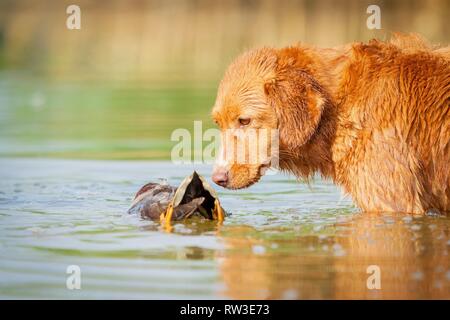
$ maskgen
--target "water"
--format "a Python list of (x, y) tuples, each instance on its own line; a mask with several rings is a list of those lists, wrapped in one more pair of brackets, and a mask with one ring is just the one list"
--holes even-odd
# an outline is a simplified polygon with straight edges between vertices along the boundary
[[(248, 189), (239, 191), (218, 190), (223, 206), (233, 214), (221, 225), (208, 221), (195, 221), (175, 224), (172, 234), (164, 231), (157, 223), (130, 216), (126, 212), (134, 194), (143, 183), (160, 178), (167, 178), (171, 184), (176, 184), (193, 171), (193, 166), (175, 167), (168, 162), (25, 159), (2, 158), (0, 164), (0, 298), (128, 299), (135, 298), (175, 299), (266, 298), (300, 299), (323, 298), (327, 299), (346, 298), (427, 298), (450, 299), (450, 273), (448, 253), (450, 245), (449, 234), (450, 218), (434, 216), (421, 217), (390, 214), (359, 214), (349, 198), (342, 198), (338, 189), (329, 183), (318, 180), (309, 187), (281, 174), (266, 177), (258, 184)], [(66, 285), (68, 265), (78, 265), (81, 270), (81, 290), (68, 290)], [(369, 265), (380, 269), (381, 289), (369, 290), (367, 284)], [(209, 166), (196, 166), (197, 170), (209, 179)]]
[(171, 141), (171, 135), (174, 130), (182, 128), (188, 130), (193, 134), (193, 121), (201, 121), (203, 130), (213, 127), (209, 111), (214, 103), (217, 84), (200, 86), (182, 85), (158, 86), (147, 84), (111, 81), (77, 81), (73, 80), (57, 81), (33, 77), (28, 74), (14, 73), (9, 74), (0, 71), (0, 156), (17, 157), (45, 157), (78, 159), (165, 160), (170, 159), (172, 148), (178, 141)]

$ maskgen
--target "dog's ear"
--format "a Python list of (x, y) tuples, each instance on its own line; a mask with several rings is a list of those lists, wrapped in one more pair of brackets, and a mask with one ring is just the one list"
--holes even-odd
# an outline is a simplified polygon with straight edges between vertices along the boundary
[(307, 142), (317, 129), (326, 103), (326, 98), (321, 87), (314, 78), (303, 71), (294, 69), (288, 70), (275, 78), (265, 83), (264, 88), (268, 102), (274, 109), (277, 115), (280, 144), (292, 149), (298, 148)]

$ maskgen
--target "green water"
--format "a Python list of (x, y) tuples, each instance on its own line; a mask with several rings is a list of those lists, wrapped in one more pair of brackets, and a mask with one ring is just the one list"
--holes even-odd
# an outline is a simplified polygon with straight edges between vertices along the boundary
[[(159, 87), (116, 83), (64, 82), (41, 81), (14, 74), (2, 76), (0, 83), (0, 298), (66, 298), (71, 299), (126, 298), (185, 298), (189, 299), (212, 298), (354, 299), (359, 298), (450, 298), (449, 234), (450, 218), (429, 216), (421, 217), (390, 214), (359, 214), (348, 198), (343, 198), (335, 186), (319, 179), (309, 186), (281, 174), (264, 177), (260, 183), (246, 190), (232, 191), (217, 188), (224, 208), (233, 214), (221, 226), (207, 220), (175, 224), (172, 234), (165, 231), (156, 223), (125, 214), (134, 194), (145, 183), (165, 177), (174, 186), (195, 169), (210, 180), (210, 165), (180, 166), (168, 161), (171, 147), (170, 134), (176, 128), (192, 129), (194, 120), (203, 120), (204, 129), (210, 127), (209, 110), (214, 102), (215, 88), (184, 86)], [(68, 290), (66, 269), (72, 264), (81, 269), (81, 290)], [(368, 289), (369, 266), (377, 266), (381, 273), (381, 289)]]
[(173, 129), (185, 128), (193, 132), (193, 120), (202, 121), (203, 130), (212, 127), (209, 111), (215, 100), (215, 87), (177, 85), (163, 86), (113, 82), (50, 81), (40, 80), (33, 77), (14, 74), (10, 77), (3, 75), (0, 82), (0, 156), (20, 156), (97, 159), (168, 159), (175, 143), (170, 140)]
[[(171, 162), (22, 159), (1, 159), (0, 204), (0, 298), (139, 298), (277, 298), (298, 299), (321, 298), (449, 298), (450, 275), (448, 253), (450, 219), (442, 217), (418, 217), (399, 215), (363, 215), (356, 213), (349, 199), (342, 199), (338, 190), (327, 182), (317, 181), (311, 189), (282, 175), (266, 176), (263, 181), (247, 190), (219, 192), (223, 205), (232, 214), (222, 226), (208, 220), (174, 224), (173, 233), (167, 233), (156, 223), (125, 214), (133, 195), (142, 184), (163, 177), (175, 185), (193, 170), (191, 166), (174, 168)], [(381, 269), (381, 290), (367, 290), (367, 267), (375, 264)], [(81, 268), (81, 290), (68, 290), (66, 269), (71, 264)], [(197, 166), (199, 172), (209, 178), (209, 167)]]

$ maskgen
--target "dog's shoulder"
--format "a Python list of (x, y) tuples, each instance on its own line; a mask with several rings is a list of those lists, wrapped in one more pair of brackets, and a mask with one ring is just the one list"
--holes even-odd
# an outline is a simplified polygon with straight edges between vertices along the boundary
[(376, 39), (372, 39), (366, 43), (358, 42), (352, 44), (352, 57), (354, 61), (368, 61), (379, 66), (389, 66), (388, 62), (394, 62), (398, 65), (410, 62), (420, 62), (433, 61), (448, 67), (450, 60), (450, 46), (434, 45), (428, 42), (425, 38), (418, 34), (412, 33), (407, 34), (399, 33), (393, 33), (391, 39), (386, 41)]

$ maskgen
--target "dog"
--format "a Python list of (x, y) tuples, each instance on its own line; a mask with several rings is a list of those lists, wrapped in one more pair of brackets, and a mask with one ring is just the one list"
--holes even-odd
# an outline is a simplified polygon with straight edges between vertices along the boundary
[[(223, 133), (230, 130), (270, 129), (278, 132), (278, 150), (277, 157), (279, 169), (292, 173), (299, 178), (310, 179), (317, 173), (342, 187), (360, 209), (369, 212), (401, 212), (419, 214), (434, 212), (448, 213), (450, 209), (450, 46), (440, 47), (431, 45), (421, 36), (414, 34), (394, 34), (389, 41), (371, 40), (367, 43), (354, 43), (332, 48), (319, 48), (301, 44), (279, 49), (265, 47), (244, 53), (229, 66), (219, 86), (216, 100), (212, 110), (212, 117)], [(258, 181), (273, 159), (273, 153), (255, 163), (238, 162), (223, 156), (236, 146), (231, 143), (225, 144), (222, 136), (221, 151), (215, 162), (212, 177), (215, 183), (229, 189), (245, 188)], [(252, 144), (254, 140), (240, 140), (235, 138), (234, 142)]]

